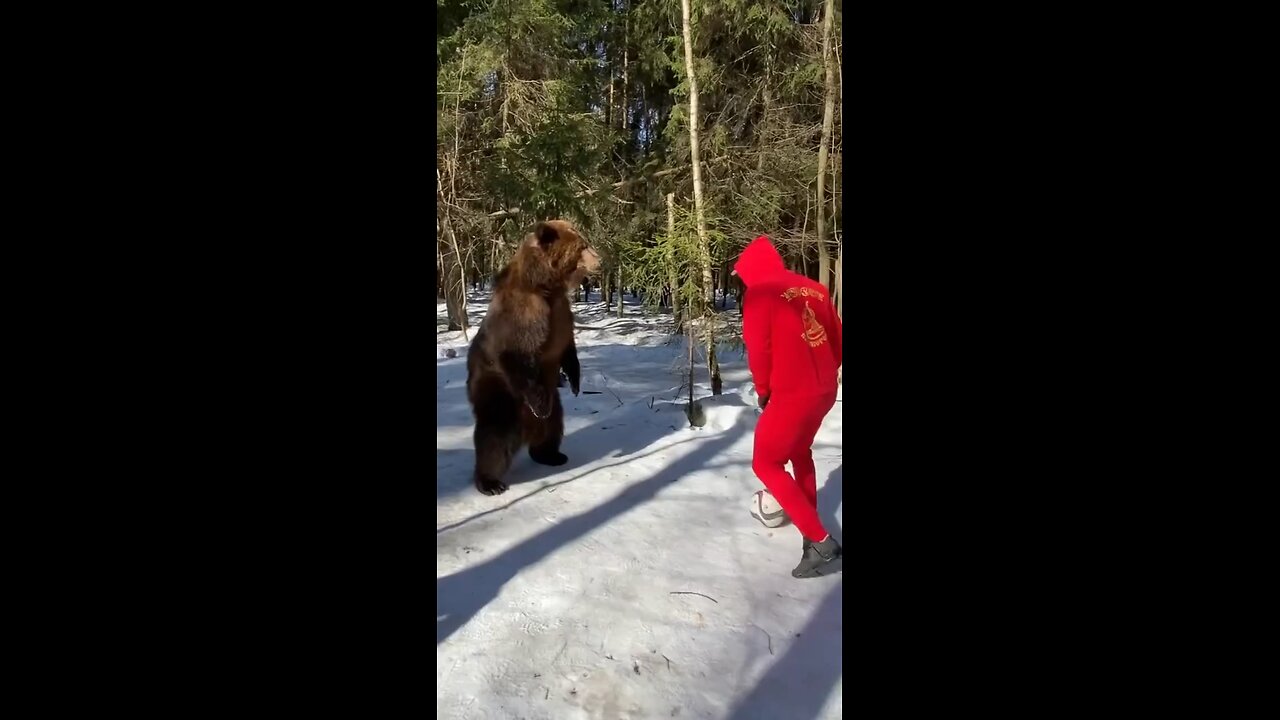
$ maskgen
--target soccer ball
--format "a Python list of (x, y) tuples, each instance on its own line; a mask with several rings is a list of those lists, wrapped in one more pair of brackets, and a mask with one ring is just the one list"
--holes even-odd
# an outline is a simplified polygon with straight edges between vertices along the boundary
[(781, 506), (768, 490), (759, 490), (752, 497), (750, 511), (751, 515), (765, 526), (771, 528), (778, 528), (787, 522), (788, 518)]

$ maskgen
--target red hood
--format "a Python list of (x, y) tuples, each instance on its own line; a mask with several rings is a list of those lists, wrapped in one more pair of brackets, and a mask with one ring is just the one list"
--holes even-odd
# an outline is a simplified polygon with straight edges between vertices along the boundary
[(785, 266), (781, 257), (767, 236), (762, 235), (758, 237), (749, 244), (742, 253), (734, 267), (734, 271), (748, 288), (761, 283), (771, 276), (785, 271)]

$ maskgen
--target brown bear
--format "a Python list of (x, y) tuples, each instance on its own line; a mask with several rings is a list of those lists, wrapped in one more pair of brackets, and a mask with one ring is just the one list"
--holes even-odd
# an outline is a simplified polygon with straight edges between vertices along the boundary
[(530, 457), (540, 464), (559, 466), (569, 459), (559, 450), (563, 435), (563, 412), (557, 387), (561, 369), (567, 374), (574, 396), (580, 391), (580, 370), (573, 334), (573, 321), (567, 291), (599, 268), (599, 257), (570, 223), (558, 219), (540, 223), (525, 239), (508, 265), (496, 275), (492, 301), (468, 352), (467, 394), (476, 420), (474, 439), (476, 458), (474, 481), (477, 490), (486, 495), (499, 495), (508, 489), (503, 479), (518, 448), (527, 444)]

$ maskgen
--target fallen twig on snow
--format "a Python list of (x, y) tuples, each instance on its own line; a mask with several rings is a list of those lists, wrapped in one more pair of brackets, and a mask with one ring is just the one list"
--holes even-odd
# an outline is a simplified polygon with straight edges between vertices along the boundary
[(606, 390), (612, 395), (613, 395), (618, 402), (618, 406), (621, 407), (625, 404), (616, 393), (612, 391), (613, 390), (607, 386), (609, 381), (607, 377), (603, 372), (597, 371), (601, 377), (603, 381), (603, 385)]
[(680, 594), (698, 595), (718, 604), (718, 601), (711, 597), (707, 595), (698, 592), (688, 591), (671, 591), (669, 594), (675, 595)]

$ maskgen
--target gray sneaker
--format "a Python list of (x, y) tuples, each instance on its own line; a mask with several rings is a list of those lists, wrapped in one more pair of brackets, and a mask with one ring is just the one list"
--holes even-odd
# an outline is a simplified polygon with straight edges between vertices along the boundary
[(801, 561), (792, 571), (793, 578), (812, 578), (832, 574), (839, 570), (831, 564), (842, 557), (842, 548), (834, 538), (829, 536), (826, 540), (815, 543), (805, 538), (803, 545), (803, 553)]

